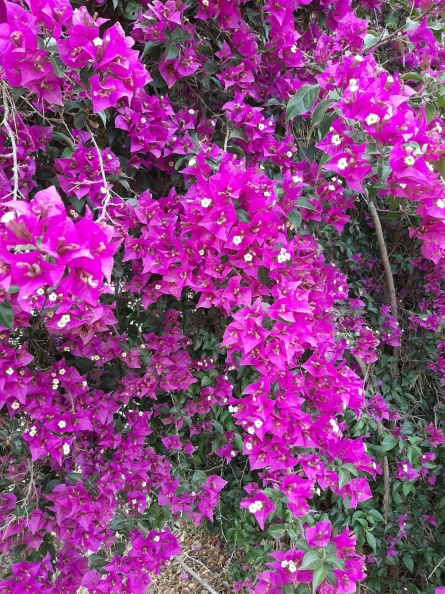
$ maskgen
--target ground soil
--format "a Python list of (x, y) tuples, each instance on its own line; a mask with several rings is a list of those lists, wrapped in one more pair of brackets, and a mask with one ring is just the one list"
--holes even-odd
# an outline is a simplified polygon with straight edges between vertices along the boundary
[[(191, 528), (189, 524), (183, 533), (180, 540), (183, 553), (181, 559), (219, 594), (229, 594), (232, 590), (232, 586), (227, 576), (227, 569), (230, 562), (230, 557), (225, 548), (220, 536), (211, 534), (200, 529)], [(176, 560), (172, 560), (171, 564), (163, 569), (158, 576), (154, 576), (152, 585), (147, 589), (147, 594), (209, 594), (207, 590), (181, 567)]]

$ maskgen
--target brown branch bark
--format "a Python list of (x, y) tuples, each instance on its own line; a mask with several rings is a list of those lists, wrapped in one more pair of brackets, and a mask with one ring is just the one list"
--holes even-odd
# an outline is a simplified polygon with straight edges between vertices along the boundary
[(392, 272), (382, 228), (379, 216), (373, 202), (369, 200), (369, 197), (366, 192), (369, 208), (374, 225), (381, 256), (381, 257), (385, 272), (386, 282), (389, 294), (392, 311), (393, 315), (397, 318), (398, 310), (396, 292)]

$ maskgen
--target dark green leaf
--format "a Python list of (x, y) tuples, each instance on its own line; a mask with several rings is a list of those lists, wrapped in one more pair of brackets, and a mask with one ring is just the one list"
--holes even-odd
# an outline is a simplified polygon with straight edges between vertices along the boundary
[(0, 325), (8, 329), (12, 332), (13, 330), (14, 314), (13, 309), (10, 303), (6, 301), (0, 302)]
[(381, 444), (384, 451), (386, 452), (394, 448), (397, 443), (397, 440), (390, 434), (385, 434)]
[(245, 135), (241, 129), (236, 128), (230, 131), (229, 139), (235, 138), (236, 139), (240, 139), (244, 141), (245, 142), (247, 142), (247, 139)]
[(87, 117), (87, 113), (83, 111), (81, 111), (74, 115), (74, 127), (78, 130), (82, 129), (86, 121)]
[(412, 557), (406, 551), (403, 555), (403, 561), (408, 570), (412, 573), (413, 573), (414, 569), (414, 562)]
[(384, 183), (390, 174), (391, 172), (391, 168), (389, 165), (389, 159), (380, 157), (378, 160), (377, 165), (377, 170), (379, 178), (382, 183)]
[(165, 59), (168, 60), (172, 60), (177, 58), (179, 54), (179, 49), (175, 43), (167, 43), (166, 48)]
[(436, 117), (437, 109), (436, 111), (436, 106), (432, 103), (427, 103), (425, 107), (425, 112), (427, 119), (428, 124)]
[(141, 4), (138, 2), (134, 0), (129, 0), (129, 1), (126, 6), (125, 13), (125, 17), (129, 20), (137, 20), (139, 13), (141, 10)]
[(286, 110), (286, 120), (292, 119), (299, 115), (306, 113), (311, 109), (318, 97), (320, 90), (320, 85), (314, 85), (304, 84), (289, 101)]
[(237, 209), (236, 210), (236, 216), (239, 221), (247, 223), (250, 222), (250, 218), (248, 214), (244, 209), (239, 208)]
[(301, 213), (297, 210), (293, 210), (288, 214), (288, 218), (290, 222), (296, 231), (298, 229), (302, 221), (302, 217)]
[(371, 533), (373, 532), (368, 531), (367, 533), (366, 531), (366, 540), (370, 547), (375, 551), (377, 545), (375, 536)]
[(299, 570), (312, 570), (318, 568), (323, 565), (323, 561), (320, 557), (318, 553), (312, 550), (305, 554), (301, 565)]
[(400, 76), (400, 79), (405, 80), (414, 80), (419, 82), (423, 82), (423, 77), (419, 74), (415, 72), (408, 72), (410, 73), (406, 73)]
[(339, 468), (339, 488), (341, 489), (350, 482), (351, 478), (349, 471), (343, 468)]
[(317, 106), (314, 110), (311, 120), (312, 126), (316, 126), (320, 124), (325, 116), (327, 109), (336, 101), (333, 99), (323, 99)]
[(325, 580), (330, 570), (329, 570), (328, 566), (324, 565), (321, 566), (316, 568), (314, 571), (312, 585), (314, 593), (315, 592), (317, 587)]

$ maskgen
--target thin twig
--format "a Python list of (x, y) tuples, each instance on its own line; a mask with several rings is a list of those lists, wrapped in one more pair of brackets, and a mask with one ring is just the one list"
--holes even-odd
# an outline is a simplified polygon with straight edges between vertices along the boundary
[(6, 130), (11, 144), (13, 163), (13, 199), (17, 200), (19, 191), (18, 187), (19, 181), (17, 151), (17, 145), (15, 136), (9, 124), (10, 110), (10, 105), (7, 90), (7, 85), (6, 81), (2, 81), (2, 95), (4, 110), (4, 115), (2, 123)]
[(380, 220), (374, 204), (369, 198), (367, 191), (365, 189), (365, 195), (367, 199), (369, 208), (374, 225), (380, 250), (381, 257), (385, 272), (387, 286), (389, 294), (393, 316), (397, 319), (398, 310), (396, 292), (390, 263)]
[(107, 214), (106, 209), (112, 198), (109, 186), (106, 177), (103, 159), (102, 155), (93, 133), (90, 127), (87, 124), (86, 127), (89, 133), (94, 146), (96, 150), (98, 156), (101, 175), (103, 183), (103, 192), (105, 196), (105, 200), (103, 204), (101, 213), (97, 220), (98, 222), (105, 218), (106, 214)]
[(202, 587), (212, 594), (219, 594), (206, 582), (190, 567), (179, 557), (175, 557), (176, 560), (181, 567), (199, 583), (200, 583)]
[(437, 564), (434, 568), (429, 575), (427, 579), (429, 581), (432, 576), (438, 568), (442, 565), (445, 560), (445, 555)]

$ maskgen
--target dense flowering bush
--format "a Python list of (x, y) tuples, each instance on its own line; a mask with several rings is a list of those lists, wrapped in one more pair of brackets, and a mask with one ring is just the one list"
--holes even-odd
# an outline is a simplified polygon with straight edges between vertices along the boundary
[(0, 583), (0, 593), (89, 594), (143, 594), (162, 567), (181, 554), (179, 531), (186, 521), (220, 529), (235, 558), (231, 571), (234, 593), (267, 594), (353, 593), (357, 591), (431, 594), (445, 591), (444, 449), (445, 291), (445, 135), (441, 118), (445, 107), (445, 8), (441, 0), (277, 0), (113, 0), (83, 3), (65, 0), (0, 0), (0, 75), (2, 106), (0, 141), (0, 549), (13, 562)]

